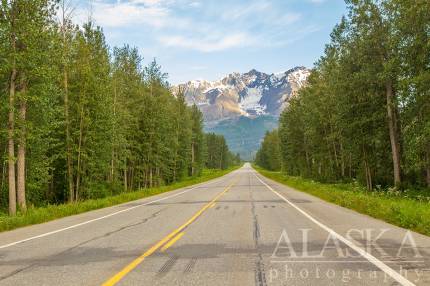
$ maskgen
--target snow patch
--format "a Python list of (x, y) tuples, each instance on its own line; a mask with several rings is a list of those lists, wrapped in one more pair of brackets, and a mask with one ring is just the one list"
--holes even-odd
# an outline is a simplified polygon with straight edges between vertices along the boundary
[(240, 109), (244, 111), (248, 116), (251, 115), (261, 115), (265, 113), (265, 111), (266, 107), (261, 105), (259, 103), (262, 97), (263, 93), (261, 88), (247, 88), (246, 96), (242, 97), (239, 103), (239, 105)]

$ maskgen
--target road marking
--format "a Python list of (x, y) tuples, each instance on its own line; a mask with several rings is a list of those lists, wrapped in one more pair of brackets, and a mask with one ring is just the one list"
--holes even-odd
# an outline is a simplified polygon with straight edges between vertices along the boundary
[(169, 248), (184, 235), (184, 232), (182, 232), (178, 234), (174, 237), (167, 243), (162, 247), (161, 251), (163, 252)]
[(235, 183), (235, 181), (225, 188), (222, 192), (217, 195), (208, 203), (204, 206), (196, 213), (186, 222), (166, 236), (158, 242), (148, 250), (125, 267), (119, 272), (113, 276), (108, 280), (101, 285), (103, 286), (111, 286), (115, 285), (130, 272), (140, 264), (144, 261), (144, 259), (152, 254), (172, 239), (179, 233), (181, 232), (189, 225), (193, 222), (205, 211), (215, 202), (231, 188)]
[(213, 208), (216, 204), (217, 203), (212, 203), (209, 208)]
[(259, 181), (280, 198), (286, 202), (310, 220), (323, 229), (351, 248), (365, 258), (374, 265), (391, 277), (399, 283), (404, 286), (415, 286), (415, 284), (411, 282), (404, 277), (400, 274), (372, 255), (352, 242), (336, 232), (327, 226), (317, 220), (307, 213), (276, 191), (266, 183), (262, 180), (254, 173), (254, 175)]
[[(37, 239), (52, 235), (57, 233), (72, 229), (94, 222), (108, 218), (122, 213), (127, 212), (140, 207), (150, 205), (150, 204), (166, 200), (189, 192), (206, 184), (206, 182), (199, 184), (196, 186), (178, 193), (165, 197), (135, 206), (122, 210), (100, 217), (79, 223), (74, 225), (38, 235), (14, 242), (0, 246), (0, 249), (8, 248), (9, 247), (26, 242)], [(207, 184), (210, 185), (216, 183), (222, 179), (215, 179), (217, 180)]]

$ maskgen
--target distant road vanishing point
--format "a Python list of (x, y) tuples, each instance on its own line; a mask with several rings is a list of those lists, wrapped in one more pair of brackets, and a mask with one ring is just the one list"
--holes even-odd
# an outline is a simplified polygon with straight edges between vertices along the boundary
[(210, 285), (430, 285), (430, 238), (380, 221), (324, 201), (274, 182), (258, 174), (248, 163), (242, 168), (220, 178), (187, 188), (116, 206), (69, 217), (0, 234), (0, 285)]

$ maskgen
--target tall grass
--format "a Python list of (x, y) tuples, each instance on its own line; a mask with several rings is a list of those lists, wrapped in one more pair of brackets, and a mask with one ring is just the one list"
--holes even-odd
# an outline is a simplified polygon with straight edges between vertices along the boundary
[(430, 236), (430, 193), (423, 190), (407, 190), (402, 192), (393, 190), (382, 190), (368, 191), (363, 187), (356, 183), (346, 184), (324, 184), (298, 177), (287, 176), (279, 172), (272, 172), (256, 167), (256, 170), (263, 175), (273, 180), (291, 187), (300, 191), (308, 193), (324, 200), (356, 211), (404, 228), (408, 229)]
[(234, 167), (227, 170), (213, 170), (205, 169), (202, 175), (198, 177), (189, 178), (183, 181), (171, 185), (155, 188), (147, 189), (131, 192), (123, 193), (114, 196), (98, 199), (92, 199), (70, 204), (50, 205), (45, 207), (29, 208), (26, 213), (19, 213), (15, 216), (8, 216), (5, 214), (0, 214), (0, 232), (10, 230), (28, 225), (37, 224), (60, 218), (85, 212), (115, 205), (143, 198), (159, 194), (177, 189), (204, 182), (224, 175), (240, 167)]

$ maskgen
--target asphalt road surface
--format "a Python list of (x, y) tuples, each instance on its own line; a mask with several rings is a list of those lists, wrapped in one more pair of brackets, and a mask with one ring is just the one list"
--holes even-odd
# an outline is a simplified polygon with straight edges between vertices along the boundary
[(430, 238), (391, 225), (334, 205), (284, 186), (262, 177), (247, 164), (240, 169), (220, 178), (191, 187), (124, 204), (0, 234), (0, 285), (280, 285), (430, 285)]

